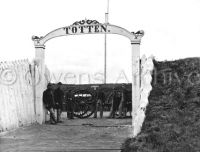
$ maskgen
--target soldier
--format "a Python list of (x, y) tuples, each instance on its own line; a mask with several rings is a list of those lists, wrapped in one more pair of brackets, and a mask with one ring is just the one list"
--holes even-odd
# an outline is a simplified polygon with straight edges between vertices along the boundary
[(71, 91), (72, 90), (68, 90), (65, 95), (65, 98), (67, 102), (67, 118), (70, 119), (74, 119), (74, 115), (73, 114), (74, 110), (73, 103), (73, 95)]
[(43, 102), (45, 106), (45, 107), (50, 113), (50, 122), (51, 124), (55, 124), (57, 123), (56, 120), (54, 112), (55, 103), (52, 88), (51, 90), (51, 85), (49, 84), (48, 83), (47, 88), (43, 93)]
[(97, 114), (98, 108), (99, 106), (100, 112), (100, 118), (104, 117), (103, 116), (103, 104), (105, 101), (105, 95), (103, 91), (99, 89), (97, 91), (97, 98), (96, 96), (97, 100), (95, 107), (94, 118), (97, 118)]
[(121, 99), (121, 92), (118, 90), (114, 89), (113, 94), (112, 103), (110, 113), (109, 118), (115, 118), (115, 115), (119, 107), (119, 106)]
[(126, 113), (125, 114), (128, 112), (129, 112), (129, 116), (131, 117), (132, 107), (132, 90), (128, 91), (127, 89), (125, 92), (125, 103), (126, 107), (125, 105), (126, 109)]
[(56, 105), (56, 107), (55, 107), (57, 110), (57, 122), (59, 123), (63, 122), (61, 120), (61, 115), (63, 107), (64, 93), (61, 89), (62, 84), (60, 81), (57, 85), (58, 87), (54, 92), (54, 98)]
[(126, 100), (127, 94), (127, 92), (124, 85), (122, 85), (121, 94), (121, 100), (119, 106), (119, 117), (117, 118), (122, 118), (126, 116), (126, 112), (125, 108), (127, 99)]

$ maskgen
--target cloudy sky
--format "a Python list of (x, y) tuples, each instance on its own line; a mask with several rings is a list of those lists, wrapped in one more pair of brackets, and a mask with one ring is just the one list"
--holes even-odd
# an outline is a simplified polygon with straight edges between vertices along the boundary
[[(145, 35), (142, 40), (141, 49), (141, 57), (144, 53), (147, 56), (154, 55), (157, 60), (171, 60), (189, 57), (200, 57), (200, 0), (114, 0), (110, 0), (110, 4), (109, 23), (120, 26), (130, 31), (145, 30)], [(8, 0), (0, 2), (0, 41), (1, 39), (0, 61), (14, 60), (27, 58), (31, 61), (34, 57), (34, 46), (31, 39), (32, 35), (43, 36), (52, 31), (58, 28), (70, 25), (76, 21), (87, 19), (97, 20), (104, 24), (107, 0), (28, 0)], [(101, 79), (101, 75), (104, 65), (104, 35), (81, 35), (77, 36), (60, 37), (51, 40), (46, 43), (46, 63), (51, 72), (56, 71), (57, 77), (64, 77), (64, 74), (60, 75), (58, 71), (65, 71), (65, 73), (73, 73), (72, 77), (76, 76), (76, 84), (80, 79), (81, 75), (85, 75), (85, 81), (91, 83)], [(131, 74), (131, 45), (127, 38), (117, 35), (108, 35), (108, 56), (107, 60), (108, 78), (108, 82), (126, 82), (131, 81), (130, 72)]]

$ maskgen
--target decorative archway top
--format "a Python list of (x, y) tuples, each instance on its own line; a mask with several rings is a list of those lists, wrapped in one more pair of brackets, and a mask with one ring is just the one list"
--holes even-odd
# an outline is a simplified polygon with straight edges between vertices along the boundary
[(43, 37), (33, 36), (32, 35), (32, 39), (34, 42), (35, 47), (45, 46), (43, 45), (49, 40), (56, 37), (72, 35), (89, 34), (118, 34), (124, 36), (128, 38), (134, 43), (140, 43), (142, 36), (143, 38), (144, 32), (142, 30), (135, 33), (134, 32), (130, 32), (127, 30), (121, 27), (107, 23), (102, 24), (95, 20), (90, 20), (84, 19), (86, 20), (77, 21), (72, 24), (72, 25), (56, 29), (57, 30), (52, 31)]

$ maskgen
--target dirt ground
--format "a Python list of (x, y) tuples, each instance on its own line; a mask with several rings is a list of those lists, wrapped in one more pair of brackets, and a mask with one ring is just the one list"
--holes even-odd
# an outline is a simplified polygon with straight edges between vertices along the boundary
[(121, 144), (123, 143), (125, 139), (131, 135), (131, 119), (110, 119), (106, 118), (100, 119), (89, 118), (87, 119), (72, 119), (74, 120), (62, 119), (65, 121), (56, 125), (45, 124), (41, 125), (34, 125), (21, 128), (15, 130), (0, 136), (0, 152), (12, 152), (17, 151), (21, 152), (36, 151), (50, 151), (52, 152), (57, 151), (61, 152), (62, 151), (74, 151), (89, 152), (93, 151), (98, 152), (104, 151), (102, 152), (111, 151), (116, 152), (120, 151)]

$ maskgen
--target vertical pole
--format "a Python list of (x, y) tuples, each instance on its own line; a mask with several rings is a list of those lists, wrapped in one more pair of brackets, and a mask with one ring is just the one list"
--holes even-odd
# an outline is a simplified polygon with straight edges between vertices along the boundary
[(109, 0), (107, 0), (107, 12), (109, 15)]
[(45, 118), (45, 113), (43, 105), (43, 101), (42, 99), (44, 90), (46, 89), (45, 82), (45, 66), (44, 62), (45, 56), (45, 46), (43, 45), (39, 45), (35, 46), (35, 62), (37, 67), (37, 71), (35, 71), (35, 87), (35, 91), (36, 109), (36, 121), (40, 124), (42, 124), (44, 122)]
[(105, 39), (104, 44), (105, 47), (104, 50), (105, 48), (104, 53), (104, 84), (106, 84), (107, 80), (107, 34), (105, 34), (104, 41)]
[(140, 101), (140, 40), (135, 40), (137, 41), (133, 41), (131, 42), (132, 48), (132, 125), (133, 125), (136, 114), (137, 108), (139, 107)]
[[(104, 84), (106, 84), (107, 80), (107, 35), (105, 32), (105, 34), (104, 41), (105, 39), (104, 44), (105, 48), (104, 49)], [(108, 20), (109, 10), (109, 0), (107, 0), (107, 12), (105, 14), (105, 23), (108, 24)]]

